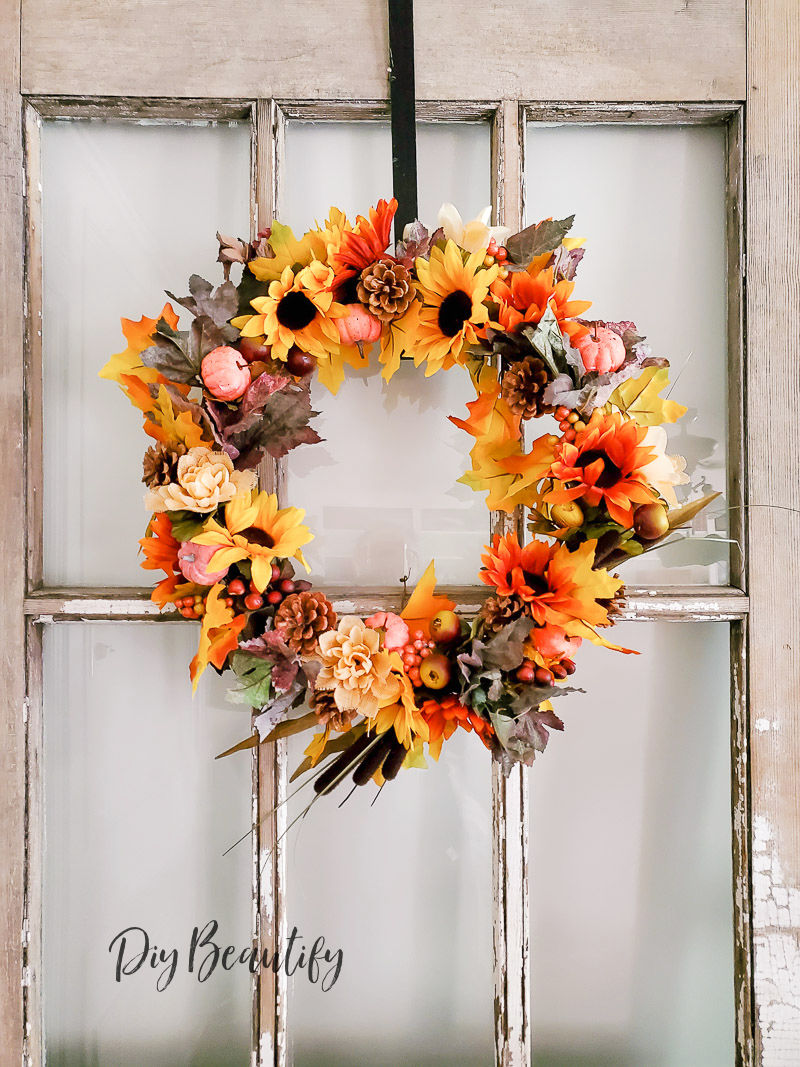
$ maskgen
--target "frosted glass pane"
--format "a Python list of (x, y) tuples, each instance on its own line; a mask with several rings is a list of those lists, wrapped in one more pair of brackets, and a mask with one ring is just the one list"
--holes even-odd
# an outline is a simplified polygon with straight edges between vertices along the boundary
[(729, 629), (727, 624), (627, 623), (614, 628), (617, 640), (642, 653), (623, 662), (612, 652), (592, 646), (581, 648), (578, 675), (588, 694), (566, 696), (559, 710), (566, 724), (531, 770), (532, 1012), (535, 1067), (641, 1067), (727, 1067), (734, 1062), (733, 939), (730, 794)]
[[(670, 450), (685, 455), (694, 493), (726, 489), (726, 407), (727, 403), (725, 213), (725, 133), (722, 127), (527, 125), (526, 202), (529, 223), (543, 217), (575, 214), (574, 235), (586, 238), (586, 254), (578, 269), (575, 296), (594, 302), (587, 315), (607, 320), (633, 319), (656, 353), (671, 362), (672, 397), (689, 407), (686, 417), (668, 429)], [(729, 544), (694, 536), (625, 564), (621, 574), (629, 584), (725, 584), (728, 574)], [(727, 513), (720, 499), (693, 523), (697, 533), (727, 537)]]
[[(197, 949), (194, 974), (187, 971), (192, 930), (216, 919), (219, 925), (218, 942), (244, 949), (250, 945), (251, 893), (251, 852), (246, 842), (223, 859), (222, 853), (250, 826), (250, 761), (246, 758), (213, 761), (216, 755), (248, 734), (248, 716), (224, 702), (221, 679), (206, 678), (193, 702), (186, 669), (196, 645), (197, 627), (179, 624), (96, 623), (47, 626), (44, 637), (44, 780), (45, 804), (44, 943), (44, 1008), (48, 1067), (83, 1067), (88, 1064), (134, 1067), (244, 1066), (250, 1062), (250, 974), (245, 966), (216, 970), (201, 985), (197, 970), (208, 949)], [(178, 949), (177, 969), (171, 983), (160, 993), (155, 986), (160, 972), (147, 965), (115, 982), (118, 943), (110, 954), (109, 947), (116, 935), (132, 925), (143, 928), (157, 949)], [(145, 937), (133, 934), (124, 959), (139, 955)]]
[[(371, 808), (376, 791), (372, 785), (358, 789), (340, 810), (337, 805), (347, 795), (348, 783), (320, 802), (288, 834), (288, 919), (306, 939), (324, 935), (327, 946), (343, 949), (343, 964), (339, 978), (328, 993), (298, 978), (290, 985), (289, 1032), (294, 1067), (349, 1067), (354, 1064), (427, 1067), (482, 1067), (493, 1060), (493, 1024), (491, 868), (491, 778), (489, 754), (474, 736), (461, 733), (447, 741), (440, 763), (423, 770), (404, 770), (394, 782), (387, 784)], [(292, 745), (292, 767), (301, 759), (305, 742)], [(292, 801), (292, 815), (300, 810), (307, 789)]]
[[(289, 456), (288, 501), (305, 509), (316, 538), (305, 553), (317, 581), (329, 585), (392, 585), (403, 573), (405, 546), (413, 578), (417, 578), (433, 556), (441, 583), (475, 585), (481, 548), (486, 539), (490, 520), (482, 497), (456, 481), (467, 468), (472, 439), (447, 421), (448, 414), (466, 415), (465, 403), (475, 397), (467, 372), (457, 368), (428, 378), (406, 362), (387, 386), (381, 378), (376, 356), (372, 367), (360, 372), (351, 371), (335, 399), (322, 387), (313, 388), (313, 406), (322, 412), (316, 424), (325, 443), (297, 450)], [(299, 230), (325, 218), (331, 203), (341, 207), (352, 219), (392, 191), (390, 131), (387, 124), (295, 124), (290, 124), (286, 136), (286, 176), (283, 218)], [(490, 132), (486, 124), (431, 124), (418, 127), (420, 217), (433, 227), (442, 201), (453, 201), (469, 219), (490, 202)]]
[(147, 444), (139, 415), (114, 385), (96, 376), (110, 355), (126, 348), (118, 320), (158, 314), (166, 299), (164, 288), (183, 296), (190, 273), (221, 279), (214, 231), (246, 235), (249, 231), (249, 127), (245, 124), (169, 126), (118, 122), (73, 121), (45, 123), (42, 130), (43, 206), (44, 574), (48, 584), (144, 586), (148, 584), (137, 564), (136, 546), (148, 519), (142, 502), (141, 457)]

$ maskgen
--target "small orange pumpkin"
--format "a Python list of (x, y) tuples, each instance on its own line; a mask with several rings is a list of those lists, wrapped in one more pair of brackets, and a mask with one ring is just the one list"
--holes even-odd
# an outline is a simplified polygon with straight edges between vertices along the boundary
[(218, 400), (229, 401), (237, 399), (243, 395), (251, 383), (251, 376), (247, 362), (240, 352), (229, 346), (219, 346), (205, 356), (201, 365), (201, 376), (208, 391)]
[(609, 328), (594, 325), (588, 333), (572, 342), (574, 347), (578, 349), (586, 372), (606, 373), (617, 370), (625, 360), (625, 345), (619, 335)]
[(348, 315), (336, 320), (341, 342), (348, 345), (364, 342), (371, 343), (377, 341), (382, 331), (382, 323), (359, 303), (353, 303), (346, 305)]

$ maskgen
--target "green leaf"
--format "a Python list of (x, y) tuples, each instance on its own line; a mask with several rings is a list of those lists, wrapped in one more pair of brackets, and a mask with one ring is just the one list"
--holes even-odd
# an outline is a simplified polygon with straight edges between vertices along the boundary
[(574, 221), (574, 215), (562, 220), (546, 220), (526, 228), (508, 239), (506, 243), (509, 259), (509, 269), (523, 269), (529, 265), (534, 258), (545, 253), (552, 252), (561, 245), (562, 240), (570, 230)]
[(240, 684), (228, 692), (227, 697), (231, 702), (248, 704), (257, 709), (261, 709), (270, 702), (272, 691), (271, 676), (272, 664), (264, 660), (251, 655), (246, 652), (238, 651), (231, 656), (231, 667), (240, 679)]
[(183, 510), (177, 510), (169, 513), (172, 526), (172, 536), (179, 541), (190, 541), (202, 531), (209, 516), (204, 514), (201, 518), (194, 512)]

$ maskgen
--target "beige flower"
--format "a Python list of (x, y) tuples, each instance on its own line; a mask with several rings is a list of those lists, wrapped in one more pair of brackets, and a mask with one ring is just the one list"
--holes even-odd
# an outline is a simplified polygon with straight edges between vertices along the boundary
[(651, 448), (654, 457), (650, 462), (641, 468), (641, 473), (649, 483), (670, 506), (675, 507), (679, 504), (673, 487), (686, 484), (690, 481), (689, 476), (685, 473), (686, 461), (681, 455), (668, 456), (666, 452), (667, 442), (667, 433), (663, 426), (650, 426), (640, 446)]
[(241, 494), (248, 493), (255, 487), (256, 475), (254, 471), (236, 471), (229, 456), (222, 452), (215, 452), (204, 446), (195, 446), (178, 460), (176, 477), (177, 481), (158, 487), (145, 496), (145, 505), (151, 510), (157, 512), (176, 510), (187, 510), (204, 513), (213, 511), (221, 504), (229, 501)]
[(490, 226), (491, 208), (487, 206), (475, 219), (465, 222), (461, 215), (452, 203), (443, 203), (438, 214), (438, 225), (443, 229), (446, 238), (452, 240), (467, 252), (474, 253), (485, 250), (493, 237), (501, 245), (511, 234), (510, 228), (502, 226)]
[(355, 616), (344, 616), (340, 621), (337, 629), (328, 631), (320, 635), (318, 656), (323, 665), (315, 682), (316, 689), (332, 690), (336, 706), (341, 712), (356, 711), (368, 718), (375, 717), (380, 707), (397, 700), (400, 690), (398, 679), (391, 674), (391, 655), (380, 648), (380, 634)]

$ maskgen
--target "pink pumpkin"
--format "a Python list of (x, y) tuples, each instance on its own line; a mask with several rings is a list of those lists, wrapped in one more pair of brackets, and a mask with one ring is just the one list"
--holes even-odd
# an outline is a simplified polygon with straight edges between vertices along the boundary
[(586, 335), (573, 342), (574, 347), (578, 349), (586, 372), (606, 373), (617, 370), (624, 361), (626, 353), (624, 343), (619, 335), (607, 327), (593, 326)]
[(373, 343), (380, 337), (382, 329), (382, 323), (359, 303), (345, 305), (348, 311), (348, 315), (336, 320), (338, 328), (340, 339), (343, 344), (350, 345), (360, 342)]
[(209, 571), (208, 567), (214, 554), (216, 553), (218, 546), (207, 546), (188, 541), (181, 544), (178, 553), (178, 565), (186, 580), (202, 586), (212, 586), (223, 579), (228, 572), (228, 568), (218, 571)]
[(201, 376), (208, 391), (218, 400), (229, 401), (237, 399), (242, 396), (252, 382), (246, 359), (240, 352), (229, 346), (219, 346), (205, 356), (201, 365)]
[(366, 619), (365, 624), (374, 629), (384, 629), (384, 649), (389, 650), (400, 650), (409, 642), (409, 629), (407, 623), (397, 614), (390, 612), (378, 612)]
[(570, 657), (576, 653), (582, 643), (582, 639), (578, 637), (569, 638), (565, 630), (558, 625), (550, 623), (544, 626), (532, 628), (530, 639), (531, 643), (538, 652), (547, 659)]

